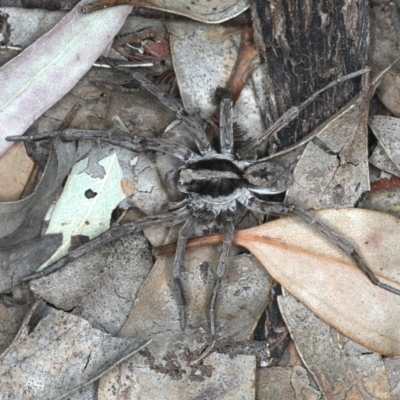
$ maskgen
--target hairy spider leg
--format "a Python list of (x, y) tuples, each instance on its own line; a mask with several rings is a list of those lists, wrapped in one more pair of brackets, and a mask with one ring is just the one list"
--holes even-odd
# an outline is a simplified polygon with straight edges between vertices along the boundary
[(132, 77), (141, 84), (141, 86), (157, 97), (157, 99), (170, 109), (175, 112), (176, 116), (186, 127), (192, 135), (202, 156), (207, 156), (216, 154), (216, 151), (212, 147), (207, 137), (205, 132), (198, 122), (187, 113), (178, 101), (159, 89), (159, 88), (139, 73), (132, 73)]
[(18, 284), (36, 279), (52, 274), (62, 268), (68, 263), (80, 257), (98, 247), (113, 241), (127, 234), (140, 233), (144, 228), (154, 226), (159, 226), (161, 225), (167, 227), (178, 225), (184, 222), (190, 213), (187, 207), (182, 207), (181, 209), (171, 212), (154, 216), (141, 217), (132, 222), (112, 227), (107, 231), (88, 242), (71, 251), (66, 255), (45, 269), (41, 271), (31, 274), (25, 276), (20, 279), (17, 284)]
[(216, 327), (215, 306), (222, 279), (225, 273), (226, 268), (226, 264), (228, 259), (233, 239), (233, 235), (235, 227), (234, 225), (233, 216), (227, 216), (224, 224), (223, 231), (223, 241), (221, 250), (216, 270), (216, 279), (215, 279), (210, 302), (209, 307), (209, 314), (210, 332), (211, 336), (215, 339), (216, 335)]
[(186, 301), (182, 284), (181, 277), (181, 272), (183, 264), (185, 252), (186, 244), (189, 236), (193, 230), (195, 226), (195, 217), (191, 214), (185, 223), (180, 230), (179, 233), (173, 266), (173, 277), (175, 290), (177, 297), (178, 304), (180, 316), (180, 325), (182, 330), (185, 330), (186, 326), (186, 320), (187, 316), (186, 309)]
[(293, 215), (324, 236), (351, 257), (353, 260), (373, 284), (397, 295), (400, 295), (400, 290), (382, 282), (376, 277), (370, 269), (365, 261), (360, 255), (352, 244), (335, 232), (330, 228), (316, 219), (312, 214), (300, 208), (293, 205), (270, 202), (264, 201), (250, 194), (244, 194), (237, 200), (251, 210), (263, 214), (279, 216)]
[(243, 158), (248, 158), (272, 135), (278, 132), (296, 118), (302, 110), (315, 100), (320, 94), (333, 87), (343, 82), (364, 74), (370, 71), (371, 67), (367, 67), (343, 76), (336, 79), (321, 89), (317, 91), (299, 105), (292, 107), (288, 110), (269, 127), (263, 135), (250, 141), (243, 148), (239, 150), (239, 155)]
[(6, 139), (13, 141), (38, 141), (57, 138), (60, 138), (66, 141), (70, 141), (86, 139), (100, 139), (112, 143), (116, 143), (120, 146), (132, 150), (132, 146), (123, 145), (125, 143), (131, 143), (136, 151), (138, 146), (142, 151), (143, 148), (160, 152), (167, 153), (186, 163), (200, 161), (202, 158), (197, 154), (187, 148), (163, 139), (153, 139), (118, 131), (96, 131), (73, 129), (68, 129), (64, 131), (53, 131), (31, 136), (11, 136)]

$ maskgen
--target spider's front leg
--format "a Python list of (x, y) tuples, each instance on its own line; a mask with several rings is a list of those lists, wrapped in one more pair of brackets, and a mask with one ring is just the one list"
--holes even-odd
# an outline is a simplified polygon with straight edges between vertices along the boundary
[(314, 216), (308, 212), (300, 208), (293, 205), (284, 204), (264, 201), (256, 197), (249, 192), (245, 192), (245, 194), (238, 200), (251, 210), (263, 214), (268, 214), (277, 216), (294, 215), (327, 238), (338, 247), (351, 257), (358, 266), (373, 284), (395, 294), (400, 295), (400, 290), (384, 283), (379, 280), (372, 272), (365, 261), (357, 251), (353, 245), (320, 221), (316, 220)]
[(200, 152), (204, 156), (208, 156), (216, 154), (216, 152), (212, 147), (207, 137), (205, 132), (198, 122), (188, 114), (177, 100), (160, 90), (156, 85), (152, 84), (149, 80), (139, 73), (133, 73), (132, 77), (141, 84), (141, 86), (157, 97), (157, 99), (170, 109), (175, 112), (177, 118), (184, 124), (191, 134)]
[(336, 79), (321, 89), (318, 90), (303, 102), (296, 106), (292, 107), (288, 110), (269, 127), (263, 135), (250, 141), (247, 145), (239, 150), (240, 158), (246, 158), (250, 156), (260, 148), (265, 143), (268, 138), (277, 133), (286, 126), (298, 116), (300, 112), (316, 99), (320, 94), (341, 83), (367, 73), (372, 69), (367, 67), (343, 76)]
[(117, 131), (98, 131), (90, 130), (69, 129), (62, 131), (54, 131), (32, 136), (11, 136), (6, 138), (7, 141), (34, 141), (53, 140), (56, 138), (60, 138), (65, 141), (70, 141), (92, 139), (103, 140), (120, 146), (129, 150), (143, 150), (151, 150), (163, 153), (167, 153), (171, 155), (185, 163), (198, 161), (201, 159), (199, 155), (187, 148), (171, 142), (167, 140), (158, 138), (154, 139), (128, 133)]

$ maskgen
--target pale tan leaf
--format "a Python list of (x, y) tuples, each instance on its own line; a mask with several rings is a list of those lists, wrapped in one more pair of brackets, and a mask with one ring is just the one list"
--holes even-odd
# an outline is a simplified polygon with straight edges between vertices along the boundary
[[(373, 285), (348, 256), (344, 254), (334, 245), (308, 226), (294, 218), (284, 218), (276, 221), (236, 233), (234, 241), (252, 252), (274, 278), (292, 294), (326, 322), (347, 336), (370, 349), (385, 355), (393, 355), (400, 354), (400, 331), (397, 318), (400, 314), (400, 297)], [(398, 259), (400, 236), (400, 220), (392, 216), (368, 210), (356, 209), (343, 209), (339, 210), (324, 210), (316, 213), (316, 217), (349, 241), (355, 246), (376, 276), (393, 286), (400, 286), (400, 274)]]
[(29, 179), (31, 173), (33, 169), (34, 165), (32, 161), (27, 155), (23, 143), (17, 143), (10, 151), (0, 157), (0, 201), (12, 201), (19, 200)]

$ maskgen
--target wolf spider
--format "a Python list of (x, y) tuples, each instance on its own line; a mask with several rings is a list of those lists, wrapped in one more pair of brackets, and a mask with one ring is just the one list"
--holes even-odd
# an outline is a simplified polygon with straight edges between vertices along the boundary
[[(173, 266), (173, 278), (177, 300), (180, 311), (180, 323), (183, 330), (186, 326), (186, 301), (181, 278), (181, 274), (186, 244), (197, 223), (210, 218), (217, 220), (222, 227), (223, 242), (216, 270), (216, 277), (210, 300), (209, 313), (210, 333), (212, 337), (216, 337), (215, 306), (218, 293), (224, 273), (233, 238), (234, 228), (234, 217), (238, 204), (258, 213), (279, 216), (292, 214), (308, 224), (335, 243), (340, 248), (353, 257), (359, 266), (374, 284), (400, 295), (399, 291), (379, 281), (372, 273), (352, 245), (321, 223), (315, 220), (311, 214), (293, 205), (262, 200), (258, 195), (275, 194), (285, 192), (292, 182), (291, 174), (280, 165), (269, 161), (261, 161), (250, 159), (239, 159), (235, 153), (233, 133), (232, 110), (232, 101), (227, 91), (221, 90), (220, 115), (220, 154), (212, 147), (203, 129), (198, 122), (187, 113), (179, 102), (162, 91), (139, 73), (133, 73), (132, 77), (161, 102), (176, 113), (176, 117), (182, 122), (191, 134), (198, 148), (199, 154), (187, 148), (163, 139), (150, 139), (121, 132), (107, 132), (70, 130), (45, 134), (32, 137), (13, 137), (12, 140), (41, 140), (49, 138), (60, 137), (66, 140), (87, 139), (101, 139), (114, 142), (130, 142), (144, 150), (151, 150), (169, 154), (180, 160), (183, 164), (177, 171), (177, 188), (185, 197), (183, 201), (170, 205), (169, 213), (142, 218), (137, 221), (140, 226), (158, 225), (171, 226), (184, 223), (179, 232)], [(291, 121), (322, 92), (344, 81), (369, 72), (369, 67), (337, 79), (318, 91), (298, 106), (290, 109), (271, 126), (261, 138), (251, 141), (241, 152), (242, 157), (250, 154), (262, 144), (272, 134), (277, 132)]]

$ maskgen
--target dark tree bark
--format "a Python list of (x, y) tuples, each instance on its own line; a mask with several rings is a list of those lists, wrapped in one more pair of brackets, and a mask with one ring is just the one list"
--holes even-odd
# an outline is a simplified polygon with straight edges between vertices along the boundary
[[(338, 77), (360, 69), (366, 65), (369, 41), (368, 0), (250, 0), (254, 26), (255, 43), (262, 54), (265, 63), (266, 77), (264, 84), (266, 94), (265, 103), (266, 126), (270, 125), (287, 110), (305, 100), (313, 93)], [(284, 129), (273, 139), (280, 149), (289, 146), (310, 132), (338, 110), (358, 92), (360, 77), (342, 84), (327, 92), (300, 114), (299, 118)]]

